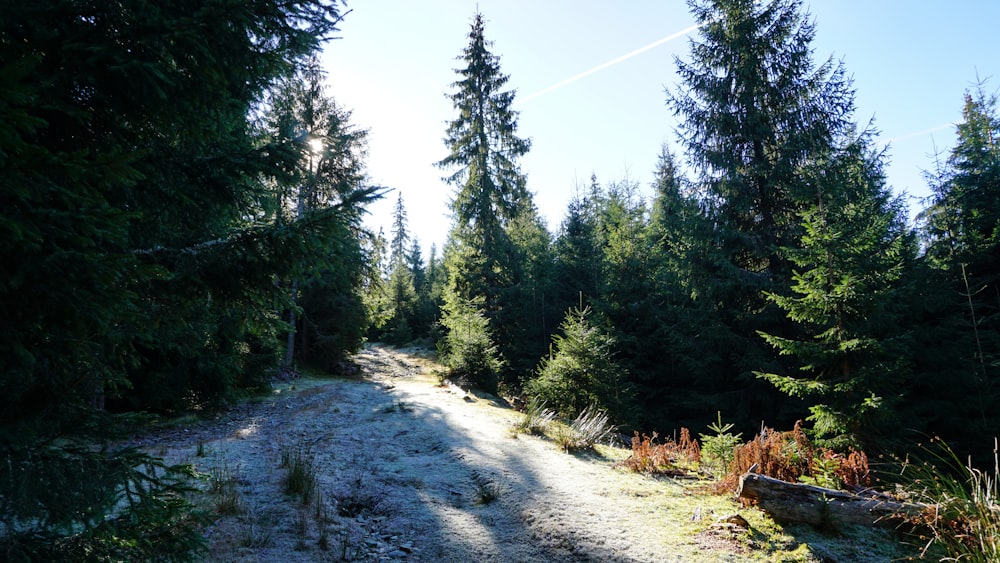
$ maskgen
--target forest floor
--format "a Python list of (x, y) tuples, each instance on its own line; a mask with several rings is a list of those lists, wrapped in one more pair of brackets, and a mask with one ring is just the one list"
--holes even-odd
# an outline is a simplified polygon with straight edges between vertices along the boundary
[[(859, 529), (828, 535), (805, 528), (783, 528), (755, 508), (740, 508), (730, 497), (708, 494), (704, 482), (648, 477), (614, 467), (629, 451), (605, 446), (584, 454), (566, 454), (547, 438), (512, 434), (511, 425), (521, 415), (497, 398), (440, 385), (437, 365), (425, 354), (370, 344), (353, 359), (361, 371), (355, 377), (303, 378), (276, 384), (270, 396), (243, 404), (211, 419), (188, 419), (142, 435), (139, 445), (172, 463), (193, 464), (205, 478), (197, 502), (214, 515), (206, 531), (209, 561), (430, 561), (441, 562), (618, 561), (641, 562), (762, 561), (889, 561), (909, 553), (890, 532)], [(316, 485), (307, 495), (286, 493), (290, 474), (306, 477), (296, 482)], [(725, 523), (725, 517), (740, 513), (750, 525), (748, 530)]]

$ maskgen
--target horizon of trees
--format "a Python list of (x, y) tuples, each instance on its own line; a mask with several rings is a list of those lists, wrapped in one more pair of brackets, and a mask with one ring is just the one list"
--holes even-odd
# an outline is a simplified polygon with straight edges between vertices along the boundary
[[(816, 29), (799, 0), (692, 0), (689, 4), (702, 28), (687, 60), (675, 59), (682, 83), (666, 93), (669, 109), (682, 118), (677, 136), (690, 169), (686, 174), (669, 148), (661, 147), (650, 201), (642, 199), (635, 181), (592, 182), (567, 204), (562, 222), (553, 233), (539, 220), (516, 163), (531, 147), (516, 137), (517, 113), (509, 110), (514, 99), (477, 13), (451, 94), (457, 117), (447, 131), (449, 181), (454, 185), (453, 226), (442, 261), (427, 264), (445, 275), (415, 293), (427, 296), (435, 288), (439, 313), (408, 327), (415, 341), (435, 345), (453, 374), (492, 390), (541, 395), (570, 381), (555, 382), (552, 368), (570, 360), (537, 345), (551, 341), (558, 349), (593, 328), (615, 345), (597, 344), (623, 375), (615, 393), (589, 394), (603, 408), (618, 413), (617, 423), (646, 431), (705, 426), (718, 410), (745, 432), (806, 420), (812, 436), (824, 445), (892, 452), (905, 451), (929, 435), (940, 435), (959, 448), (987, 460), (999, 393), (993, 382), (1000, 359), (997, 327), (1000, 202), (997, 100), (981, 84), (967, 94), (956, 147), (926, 176), (934, 194), (912, 227), (906, 207), (886, 183), (887, 154), (876, 142), (873, 124), (858, 124), (854, 115), (854, 90), (844, 65), (829, 58), (816, 62), (811, 44)], [(408, 267), (412, 275), (422, 264), (414, 259)], [(394, 215), (405, 224), (405, 206)], [(488, 161), (496, 150), (504, 159)]]

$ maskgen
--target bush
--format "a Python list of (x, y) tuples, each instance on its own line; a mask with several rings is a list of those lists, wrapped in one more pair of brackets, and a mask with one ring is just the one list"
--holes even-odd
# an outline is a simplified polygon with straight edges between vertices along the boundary
[(738, 488), (739, 477), (755, 465), (757, 473), (789, 482), (805, 482), (834, 484), (840, 487), (870, 486), (870, 470), (867, 456), (863, 451), (850, 450), (846, 453), (838, 453), (828, 449), (815, 447), (801, 428), (801, 422), (797, 422), (792, 431), (780, 432), (766, 427), (752, 440), (735, 448), (726, 474), (718, 484), (720, 490), (734, 491)]

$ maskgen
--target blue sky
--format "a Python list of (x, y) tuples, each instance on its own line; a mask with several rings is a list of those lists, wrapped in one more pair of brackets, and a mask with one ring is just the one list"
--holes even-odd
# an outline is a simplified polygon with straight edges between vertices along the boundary
[[(447, 98), (476, 7), (486, 16), (486, 33), (516, 94), (520, 136), (532, 139), (532, 150), (521, 162), (536, 203), (554, 233), (577, 187), (587, 184), (593, 172), (603, 184), (628, 178), (648, 190), (660, 145), (666, 143), (683, 158), (674, 130), (678, 122), (665, 103), (664, 89), (677, 85), (675, 55), (687, 60), (688, 44), (697, 31), (665, 41), (694, 24), (684, 0), (625, 0), (618, 2), (580, 0), (352, 0), (338, 38), (326, 46), (323, 59), (332, 93), (340, 105), (353, 111), (353, 123), (370, 130), (368, 165), (372, 181), (398, 190), (370, 208), (369, 226), (389, 231), (396, 194), (402, 192), (411, 234), (419, 238), (425, 253), (434, 242), (440, 251), (452, 222), (447, 207), (454, 189), (440, 181), (445, 172), (432, 165), (447, 154), (443, 141), (446, 122), (455, 116)], [(933, 167), (932, 153), (949, 150), (954, 142), (954, 123), (960, 119), (964, 92), (984, 77), (988, 93), (1000, 89), (1000, 3), (996, 0), (816, 0), (803, 3), (816, 23), (815, 62), (831, 57), (843, 61), (856, 89), (856, 120), (862, 125), (873, 119), (880, 143), (889, 147), (888, 183), (898, 192), (912, 196), (911, 211), (928, 192), (921, 172)]]

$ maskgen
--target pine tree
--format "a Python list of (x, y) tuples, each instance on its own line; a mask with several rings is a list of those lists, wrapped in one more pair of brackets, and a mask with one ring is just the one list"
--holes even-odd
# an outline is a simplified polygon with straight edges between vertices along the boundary
[[(981, 81), (973, 92), (966, 93), (962, 121), (957, 127), (957, 144), (927, 177), (932, 189), (929, 205), (921, 214), (928, 270), (920, 303), (923, 316), (918, 334), (920, 341), (917, 351), (921, 370), (915, 414), (953, 444), (962, 444), (966, 450), (985, 451), (996, 424), (994, 415), (1000, 394), (995, 382), (1000, 356), (1000, 254), (1000, 119), (997, 113), (997, 97), (986, 93)], [(965, 405), (969, 396), (975, 397), (972, 409), (955, 409), (955, 405)]]
[[(468, 36), (469, 42), (459, 59), (465, 66), (456, 71), (461, 78), (452, 85), (457, 90), (449, 96), (459, 116), (448, 125), (445, 142), (450, 152), (438, 165), (455, 171), (446, 179), (457, 189), (451, 204), (454, 222), (445, 258), (451, 290), (459, 300), (469, 302), (482, 298), (482, 311), (491, 321), (498, 322), (504, 306), (504, 292), (520, 283), (524, 268), (520, 261), (523, 255), (508, 233), (509, 226), (520, 217), (533, 215), (533, 205), (517, 160), (529, 150), (530, 142), (516, 136), (517, 114), (512, 108), (515, 93), (503, 90), (509, 78), (500, 71), (499, 58), (488, 50), (492, 44), (485, 39), (483, 15), (476, 13)], [(515, 342), (514, 329), (504, 321), (493, 328), (502, 340), (498, 343), (506, 353)]]
[(397, 201), (394, 207), (393, 214), (393, 225), (391, 231), (391, 245), (390, 250), (391, 254), (390, 261), (393, 263), (405, 264), (407, 248), (410, 238), (408, 231), (407, 215), (401, 191), (397, 196)]
[(726, 293), (708, 273), (717, 270), (712, 262), (716, 253), (712, 245), (711, 226), (702, 213), (698, 201), (692, 194), (693, 187), (682, 173), (673, 153), (663, 145), (654, 171), (653, 194), (649, 223), (642, 236), (648, 253), (650, 283), (648, 299), (653, 317), (649, 332), (641, 337), (638, 353), (642, 358), (630, 369), (650, 426), (662, 428), (703, 425), (705, 413), (718, 407), (718, 393), (727, 383), (723, 375), (726, 369), (718, 351), (731, 348), (733, 336), (723, 322), (716, 309), (720, 294)]
[(813, 61), (814, 25), (804, 13), (801, 0), (689, 0), (689, 5), (700, 30), (700, 38), (691, 42), (689, 63), (675, 58), (681, 84), (668, 94), (668, 103), (681, 121), (678, 131), (693, 172), (700, 210), (711, 230), (701, 235), (712, 244), (701, 252), (698, 292), (715, 300), (714, 312), (730, 335), (722, 355), (722, 372), (702, 374), (716, 381), (715, 407), (734, 414), (742, 424), (751, 424), (765, 417), (791, 424), (774, 413), (777, 395), (757, 382), (751, 372), (774, 361), (774, 353), (752, 336), (759, 330), (781, 334), (793, 329), (779, 309), (764, 299), (764, 291), (785, 293), (791, 278), (791, 265), (780, 249), (796, 245), (802, 231), (798, 214), (809, 205), (808, 184), (803, 177), (803, 166), (818, 155), (826, 152), (852, 128), (853, 95), (843, 67), (829, 59), (817, 66)]
[(290, 229), (266, 229), (256, 223), (272, 193), (260, 178), (273, 176), (288, 161), (287, 151), (262, 148), (248, 118), (268, 86), (336, 29), (339, 7), (323, 1), (223, 0), (198, 11), (180, 2), (83, 2), (55, 0), (41, 3), (2, 3), (0, 14), (0, 162), (4, 200), (0, 256), (5, 280), (0, 295), (4, 337), (0, 350), (0, 388), (5, 396), (0, 418), (0, 549), (9, 560), (140, 560), (189, 558), (198, 544), (196, 523), (180, 498), (179, 474), (150, 456), (108, 443), (119, 423), (101, 407), (170, 410), (194, 403), (205, 407), (267, 379), (256, 363), (276, 348), (275, 279), (293, 269), (307, 238), (326, 235), (334, 226), (321, 217)]
[(554, 257), (553, 286), (555, 304), (563, 310), (567, 310), (582, 299), (585, 303), (593, 303), (600, 295), (602, 287), (602, 270), (601, 253), (597, 247), (596, 230), (597, 217), (591, 212), (592, 206), (586, 196), (577, 194), (569, 203), (557, 237), (554, 244)]
[(791, 338), (761, 332), (761, 336), (781, 353), (795, 358), (799, 374), (758, 373), (783, 392), (809, 401), (814, 434), (823, 442), (834, 447), (884, 446), (899, 425), (896, 413), (908, 372), (908, 348), (900, 303), (907, 299), (906, 285), (915, 252), (914, 236), (905, 225), (906, 211), (899, 198), (894, 197), (884, 182), (884, 154), (871, 152), (869, 134), (864, 133), (845, 148), (811, 163), (807, 177), (815, 192), (813, 205), (801, 213), (804, 232), (799, 246), (785, 249), (795, 268), (792, 289), (796, 295), (766, 294), (800, 327), (800, 335)]
[[(324, 245), (320, 240), (311, 253), (301, 256), (297, 274), (287, 281), (289, 292), (288, 328), (284, 366), (291, 367), (296, 356), (296, 334), (303, 340), (307, 339), (300, 313), (310, 316), (310, 326), (315, 331), (327, 323), (320, 315), (304, 310), (299, 294), (302, 284), (321, 286), (327, 295), (321, 298), (315, 287), (311, 292), (314, 303), (336, 297), (350, 301), (356, 292), (361, 264), (365, 261), (358, 240), (363, 206), (377, 196), (374, 188), (368, 186), (364, 170), (367, 132), (352, 125), (350, 112), (339, 107), (326, 88), (318, 57), (312, 56), (292, 75), (281, 81), (271, 94), (266, 124), (274, 144), (289, 146), (296, 156), (290, 177), (275, 179), (277, 201), (274, 210), (276, 226), (304, 224), (321, 213), (327, 213), (334, 229)], [(355, 350), (359, 341), (349, 338), (335, 341), (347, 348), (325, 351), (324, 357), (340, 357), (345, 350)], [(364, 325), (363, 316), (345, 314), (341, 321), (350, 318), (361, 324), (352, 331), (359, 334)], [(334, 343), (323, 331), (316, 334), (324, 340), (324, 347)], [(330, 312), (331, 304), (328, 300), (322, 307)], [(308, 351), (303, 341), (299, 355)], [(337, 274), (343, 275), (345, 280), (331, 279)], [(315, 349), (319, 342), (314, 340), (310, 347)], [(350, 330), (346, 324), (340, 330)], [(343, 293), (334, 293), (335, 288)]]
[(676, 114), (684, 118), (679, 129), (689, 157), (696, 167), (710, 214), (727, 230), (725, 243), (733, 265), (751, 280), (763, 273), (783, 274), (782, 260), (776, 248), (794, 241), (802, 198), (799, 167), (818, 151), (826, 149), (838, 135), (850, 129), (854, 98), (842, 65), (835, 65), (831, 59), (814, 69), (811, 44), (816, 30), (802, 10), (800, 0), (691, 0), (689, 4), (701, 29), (702, 41), (691, 43), (691, 62), (676, 61), (683, 86), (667, 97)]
[(503, 365), (503, 360), (496, 345), (489, 321), (482, 308), (482, 298), (472, 301), (465, 300), (450, 289), (445, 290), (441, 324), (447, 329), (447, 333), (438, 345), (439, 356), (449, 369), (449, 375), (457, 380), (460, 384), (479, 388), (490, 393), (497, 394), (500, 375)]
[(388, 277), (388, 287), (391, 311), (391, 316), (385, 328), (385, 339), (394, 344), (402, 344), (410, 342), (414, 336), (412, 324), (417, 298), (415, 286), (407, 255), (409, 238), (405, 205), (400, 192), (394, 209), (391, 235)]
[(587, 307), (576, 307), (568, 310), (560, 327), (563, 334), (553, 336), (552, 341), (554, 349), (550, 356), (543, 358), (537, 369), (537, 376), (525, 384), (525, 390), (528, 395), (570, 420), (589, 407), (595, 407), (608, 413), (613, 420), (622, 423), (632, 417), (632, 396), (627, 380), (627, 372), (615, 359), (616, 340), (590, 321), (591, 309)]

